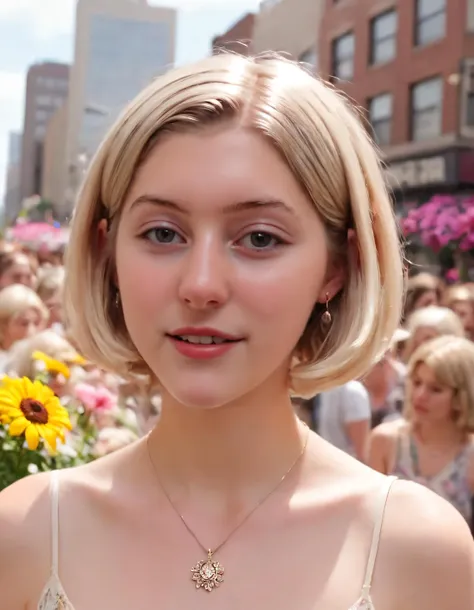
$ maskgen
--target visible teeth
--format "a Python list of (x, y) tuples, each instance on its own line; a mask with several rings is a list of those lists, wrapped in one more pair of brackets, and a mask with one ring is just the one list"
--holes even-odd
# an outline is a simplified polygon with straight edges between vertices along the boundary
[(180, 336), (181, 339), (190, 343), (197, 344), (209, 345), (214, 343), (215, 344), (221, 344), (226, 341), (223, 337), (207, 336), (196, 336), (188, 335), (186, 336)]

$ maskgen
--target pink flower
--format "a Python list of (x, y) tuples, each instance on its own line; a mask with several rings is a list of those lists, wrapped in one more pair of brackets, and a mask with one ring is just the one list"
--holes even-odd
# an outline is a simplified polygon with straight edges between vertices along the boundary
[(417, 233), (418, 229), (418, 224), (414, 218), (406, 217), (408, 218), (403, 219), (402, 222), (402, 230), (405, 235), (407, 235)]
[(446, 272), (445, 277), (446, 281), (450, 283), (455, 283), (459, 281), (460, 277), (459, 270), (455, 268), (452, 268)]
[(74, 389), (75, 396), (84, 406), (87, 410), (96, 411), (107, 411), (113, 409), (117, 404), (117, 397), (104, 387), (95, 387), (89, 384), (83, 383), (77, 383)]
[(445, 245), (444, 241), (438, 234), (426, 231), (421, 234), (422, 242), (427, 246), (436, 252), (437, 252)]
[(459, 249), (464, 252), (472, 250), (474, 246), (474, 233), (473, 235), (472, 233), (467, 235), (460, 241), (459, 245)]

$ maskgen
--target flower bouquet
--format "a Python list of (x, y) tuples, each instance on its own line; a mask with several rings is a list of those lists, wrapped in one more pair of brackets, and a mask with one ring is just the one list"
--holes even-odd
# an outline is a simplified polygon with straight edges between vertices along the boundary
[[(401, 224), (403, 232), (406, 237), (417, 236), (423, 245), (443, 258), (455, 263), (461, 281), (468, 281), (468, 273), (467, 258), (474, 250), (474, 197), (461, 200), (453, 196), (437, 195), (420, 207), (410, 210), (407, 216), (403, 219)], [(452, 269), (450, 274), (454, 276)]]
[(70, 464), (71, 460), (67, 457), (62, 461), (57, 442), (65, 443), (65, 433), (72, 428), (68, 413), (52, 390), (38, 380), (32, 381), (27, 378), (18, 379), (5, 377), (0, 385), (0, 490), (21, 478), (37, 472), (50, 470)]

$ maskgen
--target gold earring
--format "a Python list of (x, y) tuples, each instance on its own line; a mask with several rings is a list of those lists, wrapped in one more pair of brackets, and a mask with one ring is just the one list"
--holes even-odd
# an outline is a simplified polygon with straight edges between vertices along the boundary
[(321, 317), (321, 322), (324, 327), (327, 328), (331, 325), (332, 321), (332, 316), (329, 310), (329, 293), (326, 293), (326, 309), (323, 313)]

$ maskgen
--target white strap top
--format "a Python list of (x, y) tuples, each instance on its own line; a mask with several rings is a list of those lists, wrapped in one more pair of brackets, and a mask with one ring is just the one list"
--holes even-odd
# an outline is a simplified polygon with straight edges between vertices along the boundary
[[(67, 597), (59, 577), (59, 471), (52, 471), (51, 476), (50, 492), (51, 498), (51, 526), (52, 538), (51, 542), (52, 556), (51, 575), (45, 586), (38, 605), (38, 610), (74, 610), (73, 606)], [(373, 576), (380, 540), (387, 501), (391, 487), (397, 477), (387, 477), (385, 484), (381, 490), (375, 516), (375, 520), (371, 545), (360, 599), (348, 610), (376, 610), (370, 595)]]

